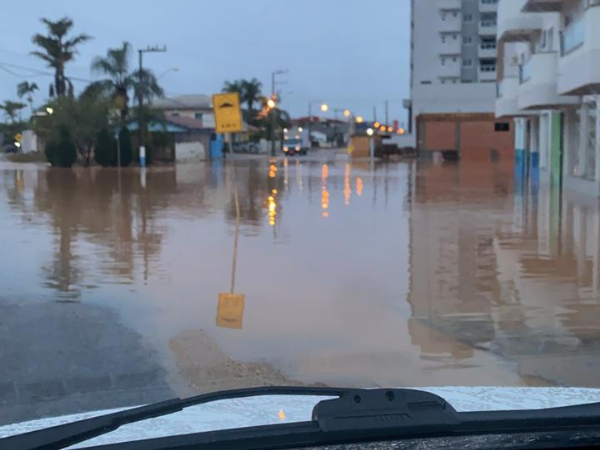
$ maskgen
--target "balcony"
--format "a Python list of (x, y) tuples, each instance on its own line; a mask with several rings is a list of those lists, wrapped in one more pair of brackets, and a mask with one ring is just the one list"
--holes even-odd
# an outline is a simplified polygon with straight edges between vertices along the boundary
[(561, 54), (558, 64), (558, 93), (562, 95), (596, 95), (600, 93), (600, 25), (600, 6), (589, 6), (581, 15), (561, 32)]
[(461, 74), (461, 68), (460, 63), (456, 62), (447, 61), (446, 64), (439, 68), (437, 72), (439, 78), (460, 78)]
[(523, 13), (522, 10), (525, 0), (501, 0), (498, 6), (498, 39), (504, 42), (509, 42), (526, 41), (530, 40), (543, 29), (543, 16), (539, 14)]
[(495, 58), (497, 55), (497, 47), (496, 43), (481, 43), (478, 50), (478, 54), (479, 58)]
[(462, 1), (460, 0), (437, 0), (438, 6), (440, 10), (461, 10), (462, 8)]
[(485, 81), (487, 82), (496, 80), (497, 76), (496, 65), (480, 65), (479, 70), (479, 81)]
[(480, 13), (492, 12), (496, 12), (497, 10), (498, 4), (498, 0), (480, 0), (479, 3), (479, 9)]
[(441, 20), (440, 25), (440, 31), (442, 34), (447, 33), (461, 33), (462, 29), (462, 18), (460, 13), (455, 17), (451, 14), (445, 14), (445, 20)]
[(444, 41), (439, 47), (439, 55), (460, 55), (462, 50), (462, 45), (460, 35), (455, 39), (451, 36), (446, 36)]
[(580, 101), (580, 97), (574, 96), (562, 96), (558, 94), (557, 84), (558, 74), (558, 60), (559, 56), (557, 52), (533, 53), (528, 61), (520, 67), (520, 75), (519, 79), (520, 83), (518, 90), (518, 107), (522, 110), (530, 110), (553, 109), (568, 105), (577, 105)]
[(479, 36), (496, 36), (497, 32), (497, 23), (496, 19), (485, 19), (480, 21), (478, 29)]
[(522, 11), (528, 13), (554, 12), (560, 12), (562, 8), (562, 0), (527, 0), (523, 6)]
[(497, 86), (497, 96), (495, 108), (495, 114), (497, 118), (510, 117), (515, 117), (523, 114), (522, 113), (518, 106), (517, 99), (518, 95), (519, 81), (518, 77), (506, 77), (500, 81)]

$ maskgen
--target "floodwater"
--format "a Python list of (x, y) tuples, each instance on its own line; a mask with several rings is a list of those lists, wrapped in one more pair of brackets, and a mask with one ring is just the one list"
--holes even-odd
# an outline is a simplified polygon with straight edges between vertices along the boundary
[[(436, 385), (577, 386), (600, 387), (600, 217), (598, 201), (515, 180), (512, 167), (498, 163), (442, 164), (430, 162), (354, 163), (323, 155), (312, 158), (277, 159), (251, 158), (147, 170), (85, 169), (63, 170), (28, 164), (0, 163), (0, 363), (0, 410), (3, 423), (48, 415), (140, 403), (202, 391), (266, 384), (317, 384), (355, 386), (432, 386)], [(236, 190), (239, 198), (240, 222), (234, 289), (246, 298), (218, 299), (231, 290), (236, 215)]]

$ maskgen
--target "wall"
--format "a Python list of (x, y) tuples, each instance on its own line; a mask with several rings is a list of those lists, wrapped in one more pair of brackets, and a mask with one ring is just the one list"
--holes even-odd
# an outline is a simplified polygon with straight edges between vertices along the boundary
[[(418, 118), (418, 136), (419, 150), (426, 152), (445, 150), (458, 150), (462, 160), (486, 160), (495, 159), (510, 162), (514, 160), (514, 131), (513, 124), (509, 121), (497, 120), (490, 114), (473, 114), (447, 115), (442, 114), (438, 115), (423, 115)], [(495, 125), (497, 123), (509, 123), (510, 131), (495, 131)]]
[(176, 162), (182, 162), (186, 161), (208, 159), (208, 154), (207, 150), (210, 146), (210, 133), (197, 133), (187, 133), (177, 134), (175, 140), (175, 158)]

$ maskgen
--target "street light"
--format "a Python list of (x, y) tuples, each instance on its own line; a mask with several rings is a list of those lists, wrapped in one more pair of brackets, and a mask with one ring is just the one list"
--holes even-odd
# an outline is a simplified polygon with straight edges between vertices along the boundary
[(330, 107), (326, 104), (322, 104), (320, 108), (322, 112), (327, 112), (329, 108)]
[(348, 109), (344, 110), (344, 113), (343, 113), (345, 117), (350, 117), (351, 115), (351, 111)]
[(356, 122), (360, 124), (364, 122), (364, 118), (361, 116), (357, 116), (356, 118)]
[(321, 111), (325, 112), (329, 109), (328, 105), (321, 101), (313, 101), (308, 103), (308, 130), (309, 146), (311, 146), (311, 142), (312, 122), (312, 106), (316, 104), (320, 104), (320, 107)]
[(173, 67), (163, 72), (157, 79), (158, 80), (162, 79), (165, 76), (171, 72), (177, 72), (180, 70), (179, 67)]
[(271, 98), (267, 100), (267, 105), (269, 109), (274, 109), (276, 106), (276, 101), (272, 98)]
[(368, 128), (366, 132), (368, 136), (373, 136), (374, 132), (375, 131), (371, 128)]
[(54, 112), (53, 108), (51, 107), (46, 107), (46, 112), (50, 115), (52, 115)]

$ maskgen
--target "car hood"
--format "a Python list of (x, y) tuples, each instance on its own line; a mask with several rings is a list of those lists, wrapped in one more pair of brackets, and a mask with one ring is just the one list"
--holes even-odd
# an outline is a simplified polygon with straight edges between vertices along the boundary
[[(310, 420), (313, 407), (318, 402), (329, 397), (266, 396), (219, 401), (188, 408), (183, 411), (169, 415), (123, 426), (117, 430), (68, 448), (82, 448), (90, 446), (218, 430)], [(600, 389), (572, 388), (509, 388), (487, 387), (433, 387), (431, 388), (417, 388), (441, 396), (459, 411), (474, 411), (536, 409), (600, 402)], [(122, 409), (96, 411), (24, 422), (0, 427), (0, 438), (118, 411)]]

